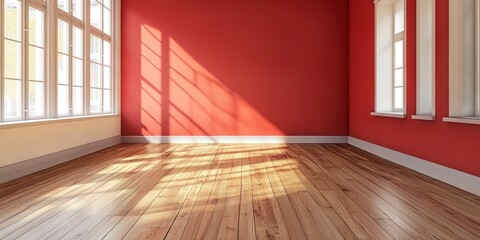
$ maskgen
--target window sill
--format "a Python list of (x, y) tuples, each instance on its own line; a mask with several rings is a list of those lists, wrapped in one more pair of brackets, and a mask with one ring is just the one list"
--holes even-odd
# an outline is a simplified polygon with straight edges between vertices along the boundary
[(406, 117), (405, 113), (393, 112), (371, 112), (371, 116), (383, 117), (398, 118), (406, 118)]
[(416, 120), (429, 121), (433, 121), (435, 120), (435, 116), (431, 115), (414, 115), (413, 114), (412, 119)]
[(444, 123), (445, 122), (456, 123), (469, 124), (480, 125), (480, 118), (478, 117), (469, 117), (471, 118), (466, 117), (462, 118), (458, 117), (447, 117), (443, 118)]
[(16, 128), (23, 127), (28, 127), (40, 125), (57, 124), (57, 123), (70, 122), (89, 120), (118, 117), (121, 115), (117, 114), (106, 114), (104, 115), (99, 115), (81, 116), (77, 117), (59, 118), (44, 119), (36, 120), (18, 121), (12, 122), (8, 122), (0, 123), (0, 129)]

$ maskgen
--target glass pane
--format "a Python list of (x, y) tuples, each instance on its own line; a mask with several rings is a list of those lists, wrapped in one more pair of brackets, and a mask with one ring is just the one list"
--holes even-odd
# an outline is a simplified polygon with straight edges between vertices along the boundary
[(397, 87), (399, 88), (394, 88), (394, 108), (397, 109), (403, 109), (404, 107), (404, 101), (403, 103), (404, 96), (403, 87)]
[(404, 73), (403, 68), (398, 69), (394, 70), (394, 87), (402, 87), (404, 84)]
[(102, 87), (102, 72), (101, 65), (95, 63), (91, 63), (90, 72), (90, 81), (91, 87), (100, 88)]
[(83, 30), (74, 26), (73, 25), (73, 30), (72, 49), (72, 53), (74, 57), (81, 58), (83, 59)]
[(400, 0), (395, 3), (395, 17), (394, 22), (395, 20), (394, 27), (394, 33), (396, 34), (404, 31), (404, 13), (405, 15), (404, 6), (404, 1), (402, 0)]
[(101, 39), (93, 35), (91, 35), (90, 46), (90, 59), (92, 62), (101, 63), (102, 46), (102, 42)]
[(395, 54), (394, 64), (394, 68), (398, 68), (403, 67), (404, 63), (404, 50), (403, 45), (404, 41), (402, 40), (394, 43), (394, 52), (395, 50), (394, 56)]
[(58, 20), (58, 30), (57, 28), (58, 36), (58, 51), (62, 53), (69, 54), (69, 24), (61, 20)]
[(58, 73), (58, 77), (57, 82), (60, 84), (69, 84), (69, 59), (67, 55), (62, 54), (58, 54), (58, 60), (57, 58), (58, 66), (58, 70), (57, 68)]
[(104, 84), (103, 88), (107, 89), (111, 89), (111, 68), (109, 67), (104, 67), (104, 79), (103, 77)]
[(111, 66), (111, 45), (108, 41), (104, 41), (104, 45), (103, 60), (103, 64), (109, 66)]
[(66, 12), (69, 12), (69, 1), (71, 0), (57, 0), (57, 4), (58, 8)]
[(29, 36), (29, 44), (34, 45), (41, 47), (44, 47), (44, 15), (43, 11), (41, 11), (30, 6), (29, 11), (29, 28), (28, 32)]
[(58, 86), (57, 92), (58, 90), (57, 101), (57, 112), (58, 116), (63, 116), (70, 115), (69, 106), (69, 88), (68, 86), (58, 85), (57, 88)]
[(9, 80), (5, 79), (4, 84), (4, 115), (6, 120), (17, 120), (22, 119), (22, 107), (21, 84), (22, 82), (18, 80)]
[(4, 40), (4, 76), (7, 78), (17, 79), (21, 79), (21, 43), (16, 42), (8, 40)]
[(90, 113), (101, 113), (101, 106), (102, 94), (102, 90), (100, 89), (91, 89), (90, 94)]
[(104, 12), (103, 10), (104, 16), (103, 29), (104, 33), (108, 34), (109, 36), (111, 33), (111, 11), (105, 8), (104, 7)]
[(4, 23), (4, 34), (5, 38), (13, 39), (14, 40), (21, 41), (21, 2), (17, 0), (4, 0), (5, 5), (4, 6), (4, 18), (2, 22)]
[(83, 92), (83, 87), (74, 87), (72, 93), (72, 98), (73, 114), (76, 115), (83, 115), (83, 97), (84, 99)]
[(90, 0), (90, 20), (91, 26), (92, 26), (98, 29), (102, 30), (102, 6), (95, 0)]
[(72, 0), (72, 4), (73, 16), (80, 20), (83, 20), (83, 0)]
[(44, 103), (45, 99), (44, 94), (45, 94), (44, 87), (44, 83), (42, 82), (29, 82), (29, 113), (28, 111), (29, 117), (36, 117), (34, 118), (43, 117), (44, 115)]
[(104, 90), (103, 101), (103, 112), (106, 113), (110, 113), (112, 108), (111, 105), (111, 91), (109, 90)]
[(32, 46), (29, 46), (29, 50), (28, 53), (29, 57), (28, 62), (28, 69), (29, 67), (28, 78), (29, 80), (44, 81), (44, 49)]
[(111, 9), (111, 0), (103, 0), (103, 5), (109, 9)]
[(74, 58), (72, 64), (72, 77), (73, 85), (76, 86), (83, 86), (84, 71), (83, 68), (83, 60), (81, 60)]

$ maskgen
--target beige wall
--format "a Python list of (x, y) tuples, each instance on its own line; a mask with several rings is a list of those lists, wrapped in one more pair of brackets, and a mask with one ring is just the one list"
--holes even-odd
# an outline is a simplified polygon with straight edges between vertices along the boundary
[(53, 153), (101, 140), (121, 135), (120, 126), (120, 116), (104, 116), (99, 117), (79, 119), (57, 120), (47, 122), (9, 125), (0, 125), (0, 167), (6, 166)]

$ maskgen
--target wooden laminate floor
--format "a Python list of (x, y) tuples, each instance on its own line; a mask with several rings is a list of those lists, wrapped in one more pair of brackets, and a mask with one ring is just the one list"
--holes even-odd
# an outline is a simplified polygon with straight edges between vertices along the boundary
[(480, 239), (480, 197), (468, 193), (386, 161), (348, 145), (336, 144), (218, 145), (122, 144), (33, 175), (0, 185), (0, 239), (222, 239)]

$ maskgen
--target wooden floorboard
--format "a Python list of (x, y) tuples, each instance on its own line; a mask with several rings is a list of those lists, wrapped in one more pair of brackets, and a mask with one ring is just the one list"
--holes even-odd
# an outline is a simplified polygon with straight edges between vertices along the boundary
[(467, 192), (390, 162), (347, 144), (122, 144), (19, 179), (0, 185), (0, 239), (480, 239), (480, 198)]

